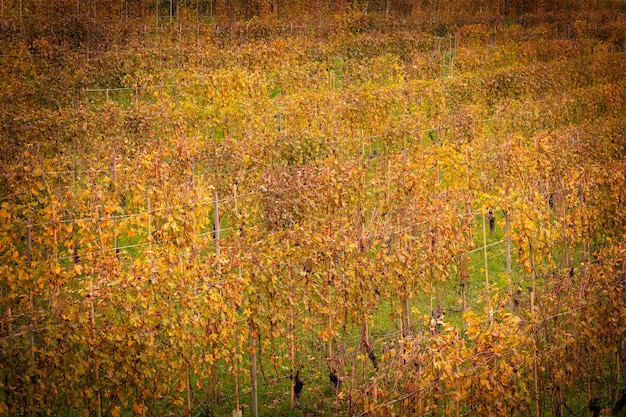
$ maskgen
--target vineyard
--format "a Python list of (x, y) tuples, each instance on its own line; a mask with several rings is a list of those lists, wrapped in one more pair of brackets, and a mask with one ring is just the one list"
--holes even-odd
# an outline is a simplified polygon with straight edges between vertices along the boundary
[(483, 416), (626, 416), (626, 2), (618, 0), (457, 0), (313, 1), (269, 0), (2, 0), (0, 14), (0, 343), (0, 416)]

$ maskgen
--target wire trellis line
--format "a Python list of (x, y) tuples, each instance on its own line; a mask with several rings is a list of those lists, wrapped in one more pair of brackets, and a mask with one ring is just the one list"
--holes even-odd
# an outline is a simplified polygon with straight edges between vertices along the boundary
[[(38, 229), (56, 225), (92, 222), (96, 223), (105, 222), (112, 222), (117, 223), (128, 219), (149, 216), (162, 212), (186, 210), (196, 207), (208, 206), (214, 204), (212, 200), (206, 199), (201, 201), (193, 202), (182, 205), (161, 207), (153, 210), (143, 210), (135, 213), (73, 218), (58, 219), (35, 223), (28, 224), (24, 218), (22, 227), (29, 227), (33, 229)], [(250, 192), (241, 195), (231, 196), (218, 200), (222, 204), (244, 198), (262, 195), (270, 195), (275, 194), (279, 195), (287, 191), (300, 190), (307, 188), (323, 188), (323, 185), (317, 184), (306, 184), (292, 187)], [(386, 237), (402, 233), (416, 226), (426, 224), (427, 220), (412, 223), (388, 232), (372, 233), (366, 235), (371, 238), (382, 237)], [(578, 183), (569, 187), (565, 187), (558, 190), (547, 191), (542, 193), (530, 193), (525, 196), (527, 198), (538, 194), (546, 196), (557, 193), (579, 188)], [(481, 212), (476, 211), (471, 213), (458, 216), (460, 219), (472, 216), (480, 216)], [(15, 231), (15, 227), (10, 226), (0, 230), (0, 232), (10, 232)], [(286, 200), (281, 198), (281, 202), (299, 202), (300, 198), (294, 198)], [(105, 209), (106, 207), (98, 204), (97, 209)]]

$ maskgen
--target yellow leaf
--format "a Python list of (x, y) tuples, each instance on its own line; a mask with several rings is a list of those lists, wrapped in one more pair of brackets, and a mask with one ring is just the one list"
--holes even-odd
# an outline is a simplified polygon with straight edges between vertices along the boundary
[(329, 336), (328, 332), (324, 329), (320, 331), (319, 336), (324, 342), (328, 341), (329, 337)]
[(141, 415), (147, 407), (142, 403), (134, 403), (133, 406), (133, 411), (136, 415), (137, 414)]

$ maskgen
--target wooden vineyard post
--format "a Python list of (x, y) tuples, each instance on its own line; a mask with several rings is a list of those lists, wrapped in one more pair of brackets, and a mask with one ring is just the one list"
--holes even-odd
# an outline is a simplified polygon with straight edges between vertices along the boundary
[(293, 288), (292, 272), (290, 268), (288, 272), (288, 277), (290, 284), (289, 307), (289, 342), (291, 375), (290, 394), (290, 404), (292, 409), (295, 408), (295, 386), (296, 378), (294, 373), (295, 371), (295, 340), (294, 329)]
[(529, 254), (531, 265), (531, 290), (530, 288), (531, 294), (530, 300), (531, 302), (531, 315), (534, 320), (535, 312), (535, 299), (534, 299), (536, 292), (536, 274), (534, 261), (533, 256), (533, 250), (532, 243), (529, 242)]
[[(327, 347), (327, 360), (329, 364), (332, 364), (333, 354), (332, 338), (330, 334), (332, 327), (332, 314), (330, 314), (332, 306), (330, 295), (326, 300), (326, 307), (328, 312), (327, 322), (328, 330), (329, 334), (326, 349)], [(333, 282), (334, 280), (332, 267), (330, 267), (329, 272), (331, 275)], [(332, 265), (332, 261), (329, 260), (329, 266)], [(334, 372), (334, 368), (330, 370)]]
[(240, 407), (239, 388), (238, 369), (237, 346), (238, 341), (237, 340), (237, 331), (233, 331), (233, 369), (235, 376), (235, 409), (232, 413), (232, 417), (242, 417), (242, 411)]
[(616, 349), (615, 355), (616, 367), (616, 387), (615, 398), (616, 402), (619, 396), (619, 390), (621, 377), (620, 372), (620, 360), (621, 362), (620, 355), (620, 350), (618, 346)]
[[(215, 253), (217, 257), (217, 272), (221, 277), (221, 263), (220, 230), (219, 200), (217, 191), (214, 191), (214, 202), (214, 235)], [(213, 376), (215, 379), (216, 384), (215, 385), (214, 399), (217, 403), (218, 398), (217, 387), (217, 379), (216, 366), (214, 362), (213, 369)]]
[(27, 268), (31, 268), (32, 258), (32, 227), (31, 220), (32, 219), (28, 218), (27, 231), (27, 248), (26, 246), (27, 254)]
[(586, 261), (588, 253), (588, 248), (586, 238), (584, 231), (586, 222), (585, 219), (585, 211), (584, 213), (585, 204), (582, 180), (579, 186), (579, 197), (581, 216), (581, 256), (581, 262)]
[(460, 254), (460, 272), (461, 280), (460, 284), (461, 290), (461, 309), (462, 325), (463, 329), (466, 329), (467, 325), (465, 321), (464, 315), (466, 311), (467, 307), (466, 297), (467, 287), (467, 282), (469, 277), (468, 264), (467, 254)]
[[(538, 347), (535, 347), (533, 354), (533, 369), (534, 391), (534, 397), (535, 415), (540, 417), (540, 405), (539, 392), (538, 369), (538, 363), (537, 353)], [(536, 324), (532, 326), (535, 328), (535, 333), (537, 332), (536, 328)], [(531, 298), (533, 297), (531, 293)]]
[[(530, 307), (532, 325), (535, 336), (535, 343), (538, 343), (538, 326), (536, 320), (535, 302), (536, 288), (536, 275), (533, 250), (532, 249), (532, 244), (529, 240), (529, 254), (531, 265), (531, 276), (532, 286), (530, 289)], [(538, 346), (536, 346), (533, 352), (533, 369), (534, 391), (534, 403), (536, 416), (540, 416), (539, 382), (538, 379), (538, 357), (537, 359)]]
[(562, 196), (561, 213), (564, 231), (563, 229), (564, 258), (565, 267), (569, 268), (570, 266), (569, 245), (568, 238), (567, 203), (567, 199), (565, 193), (565, 185), (563, 180), (562, 185)]
[[(219, 199), (217, 191), (214, 190), (213, 194), (214, 214), (214, 227), (213, 236), (215, 247), (215, 253), (217, 257), (217, 273), (221, 278), (221, 264), (220, 259), (221, 255), (220, 238), (220, 221), (221, 223), (219, 212)], [(217, 373), (217, 364), (215, 360), (212, 365), (212, 369), (211, 376), (214, 380), (213, 387), (213, 400), (216, 404), (219, 400), (219, 393)], [(213, 353), (216, 349), (216, 343), (214, 340), (211, 344)], [(234, 349), (236, 349), (236, 333), (235, 336), (235, 344)]]
[[(237, 352), (238, 338), (236, 328), (233, 332), (233, 370), (235, 377), (235, 408), (232, 412), (232, 417), (242, 417), (242, 411), (240, 405), (239, 380), (239, 370)], [(235, 205), (235, 218), (238, 219), (239, 217), (237, 201), (237, 186), (236, 183), (233, 187), (233, 198)], [(216, 215), (215, 222), (218, 228), (220, 223), (217, 200), (217, 192), (214, 195), (214, 202), (215, 206), (214, 208)], [(239, 254), (239, 259), (241, 254), (239, 236), (237, 233), (237, 247)], [(231, 301), (233, 310), (236, 309), (234, 301)], [(218, 229), (216, 229), (216, 236), (219, 236)], [(239, 272), (241, 277), (241, 266)], [(219, 247), (219, 242), (216, 247)]]
[[(147, 227), (148, 249), (147, 253), (150, 266), (150, 274), (152, 279), (154, 272), (153, 242), (154, 238), (152, 234), (151, 207), (151, 203), (150, 194), (148, 191), (147, 200)], [(146, 411), (146, 407), (143, 407), (142, 412), (142, 416), (145, 417)]]
[(148, 248), (148, 253), (151, 258), (152, 255), (152, 242), (153, 238), (152, 234), (151, 215), (151, 200), (149, 195), (148, 194), (147, 201), (147, 213), (148, 219), (147, 226)]
[(250, 367), (251, 381), (251, 385), (252, 417), (258, 417), (258, 398), (257, 375), (257, 341), (259, 328), (255, 324), (251, 317), (249, 320), (250, 348), (251, 362)]
[(487, 306), (491, 305), (490, 304), (489, 297), (489, 283), (488, 260), (487, 251), (486, 228), (486, 209), (487, 208), (483, 207), (482, 212), (482, 218), (483, 240), (483, 253), (484, 257), (485, 279), (485, 293)]
[[(112, 155), (111, 165), (110, 169), (111, 185), (112, 190), (116, 190), (116, 175), (117, 177), (116, 166), (117, 159), (116, 152), (116, 148), (114, 147)], [(119, 260), (119, 239), (116, 228), (116, 218), (114, 217), (112, 222), (113, 226), (114, 242), (114, 247), (116, 258), (117, 256)], [(125, 204), (125, 200), (120, 200), (119, 204), (120, 208), (123, 208)]]
[[(333, 351), (332, 338), (329, 333), (327, 344), (327, 355), (328, 361), (332, 364), (333, 355)], [(331, 332), (332, 326), (332, 314), (328, 313), (328, 326), (329, 332)], [(330, 312), (331, 305), (330, 298), (329, 298), (326, 304), (327, 304), (328, 311)], [(330, 370), (334, 372), (334, 368)]]
[[(329, 369), (331, 372), (335, 372), (332, 365), (333, 354), (332, 337), (331, 338), (332, 332), (332, 291), (329, 291), (328, 296), (326, 299), (326, 307), (328, 312), (328, 330), (327, 353), (327, 362), (329, 365)], [(328, 255), (328, 264), (329, 282), (331, 290), (335, 283), (334, 268), (335, 266), (330, 255)], [(326, 167), (327, 184), (331, 184), (331, 178), (330, 167)], [(330, 220), (330, 207), (327, 205), (326, 218)], [(331, 227), (328, 230), (328, 236), (332, 235)], [(328, 225), (332, 227), (332, 222)]]
[(505, 223), (506, 255), (506, 265), (508, 285), (509, 301), (509, 307), (513, 306), (514, 301), (513, 300), (512, 275), (511, 258), (511, 249), (510, 226), (510, 221), (509, 214), (508, 210), (504, 210)]
[[(455, 374), (459, 375), (459, 371), (460, 353), (459, 343), (456, 343), (455, 360)], [(458, 398), (455, 399), (456, 417), (460, 417), (460, 402)], [(455, 378), (456, 383), (455, 384), (455, 388), (459, 393), (461, 390), (460, 385), (461, 379), (462, 378)]]
[(402, 332), (403, 336), (407, 336), (410, 332), (410, 310), (409, 305), (408, 290), (406, 282), (404, 282), (404, 293), (402, 296), (402, 322), (401, 320), (402, 328)]
[[(215, 189), (213, 193), (214, 201), (214, 237), (215, 251), (217, 258), (217, 271), (219, 276), (221, 276), (221, 258), (220, 229), (221, 223), (219, 211), (219, 199), (218, 194)], [(217, 379), (216, 366), (214, 361), (213, 370), (213, 376), (216, 382), (215, 386), (217, 386)], [(218, 398), (217, 389), (215, 391), (215, 396), (214, 400), (217, 402)], [(236, 351), (236, 344), (234, 348)], [(239, 410), (239, 407), (236, 408)]]
[(200, 29), (199, 22), (199, 0), (196, 0), (195, 9), (196, 9), (195, 24), (195, 47), (198, 48), (199, 42), (199, 27)]
[[(33, 373), (35, 369), (34, 335), (33, 319), (34, 315), (33, 298), (32, 290), (30, 288), (28, 292), (29, 296), (29, 322), (28, 331), (29, 353), (29, 367)], [(30, 218), (29, 217), (27, 227), (27, 252), (26, 267), (30, 270), (32, 262), (32, 227)], [(32, 406), (34, 391), (32, 384), (29, 388), (27, 404), (28, 408)], [(10, 316), (10, 309), (9, 314)]]
[(390, 174), (391, 170), (391, 160), (387, 159), (387, 174), (386, 178), (387, 182), (386, 187), (386, 201), (387, 205), (389, 205), (390, 199), (390, 188), (391, 178)]
[(214, 191), (214, 229), (215, 251), (217, 256), (219, 257), (221, 256), (220, 239), (220, 225), (219, 204), (219, 200), (218, 196), (217, 191)]
[[(96, 332), (97, 332), (95, 316), (95, 298), (93, 282), (93, 274), (90, 277), (89, 289), (90, 301), (90, 318), (92, 338), (92, 354), (94, 354), (94, 361), (96, 382), (98, 385), (100, 380), (99, 367), (99, 361), (95, 358), (95, 354)], [(96, 206), (96, 213), (98, 232), (100, 243), (101, 255), (104, 259), (105, 253), (105, 248), (103, 238), (100, 216), (100, 214)], [(102, 417), (102, 396), (101, 389), (98, 389), (97, 394), (97, 416)]]
[[(289, 326), (288, 330), (289, 348), (290, 370), (290, 377), (291, 381), (290, 386), (290, 406), (293, 410), (296, 406), (296, 399), (295, 392), (296, 376), (295, 353), (294, 316), (293, 306), (294, 302), (293, 285), (293, 279), (291, 265), (287, 264), (288, 272), (287, 270), (289, 285), (289, 293), (288, 297), (289, 309)], [(287, 243), (287, 254), (290, 254), (290, 245), (288, 240)]]

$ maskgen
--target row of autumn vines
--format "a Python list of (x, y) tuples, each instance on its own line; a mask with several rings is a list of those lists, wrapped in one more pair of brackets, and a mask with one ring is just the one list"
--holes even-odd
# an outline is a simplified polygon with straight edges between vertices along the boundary
[[(555, 23), (459, 25), (458, 30), (428, 33), (409, 25), (378, 35), (385, 17), (358, 13), (336, 15), (329, 26), (266, 38), (238, 27), (222, 33), (206, 22), (195, 32), (147, 30), (154, 22), (129, 27), (120, 45), (85, 53), (85, 44), (58, 42), (42, 27), (12, 32), (0, 68), (7, 87), (3, 93), (0, 217), (0, 414), (17, 415), (209, 415), (239, 409), (260, 391), (261, 414), (287, 414), (298, 404), (304, 413), (350, 415), (569, 415), (596, 409), (620, 411), (624, 379), (626, 179), (624, 54), (616, 48), (623, 33), (619, 18), (599, 20), (602, 10), (554, 17)], [(552, 29), (572, 27), (558, 39)]]

